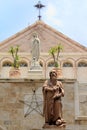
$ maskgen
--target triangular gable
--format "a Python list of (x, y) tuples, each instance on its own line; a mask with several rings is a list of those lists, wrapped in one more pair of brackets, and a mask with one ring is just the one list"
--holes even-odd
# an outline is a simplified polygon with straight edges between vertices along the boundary
[(0, 48), (0, 52), (8, 52), (9, 48), (12, 46), (14, 46), (19, 45), (21, 53), (22, 52), (30, 52), (31, 49), (29, 48), (32, 46), (30, 46), (32, 39), (32, 37), (33, 33), (37, 33), (40, 40), (40, 44), (41, 52), (48, 52), (49, 48), (58, 44), (59, 43), (61, 43), (64, 47), (64, 52), (86, 52), (87, 50), (87, 48), (83, 46), (77, 42), (71, 39), (65, 35), (58, 31), (57, 31), (48, 25), (41, 21), (38, 21), (33, 24), (29, 26), (23, 30), (17, 33), (11, 37), (2, 42), (1, 41)]

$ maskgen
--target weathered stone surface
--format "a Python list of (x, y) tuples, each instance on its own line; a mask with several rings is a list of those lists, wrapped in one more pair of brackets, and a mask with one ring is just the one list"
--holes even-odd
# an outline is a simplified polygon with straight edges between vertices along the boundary
[[(35, 130), (43, 130), (44, 120), (44, 116), (43, 118), (42, 113), (38, 112), (35, 106), (35, 103), (32, 104), (31, 98), (32, 99), (34, 94), (34, 90), (37, 92), (35, 93), (39, 102), (41, 103), (41, 101), (43, 98), (42, 91), (42, 87), (44, 80), (31, 80), (25, 79), (27, 80), (21, 79), (17, 80), (13, 79), (9, 80), (0, 80), (0, 125), (3, 126), (4, 129), (1, 130), (31, 130), (37, 129)], [(73, 80), (64, 79), (62, 80), (65, 92), (65, 96), (62, 100), (63, 108), (63, 116), (66, 122), (66, 126), (64, 130), (85, 130), (87, 129), (86, 124), (87, 126), (87, 120), (84, 116), (80, 118), (79, 116), (77, 121), (76, 122), (75, 115), (75, 82), (77, 81)], [(29, 104), (27, 105), (25, 101), (27, 100), (27, 103), (31, 103), (34, 110), (30, 109), (31, 112), (29, 113), (28, 111), (26, 118), (25, 115), (26, 113), (29, 109)], [(43, 106), (40, 106), (41, 111), (43, 111)], [(51, 130), (56, 130), (56, 128), (51, 128)], [(81, 84), (79, 89), (81, 90)], [(85, 86), (83, 90), (84, 92), (85, 88)], [(79, 91), (80, 93), (82, 92), (80, 91)], [(48, 128), (45, 129), (48, 130)], [(84, 108), (83, 111), (85, 110)], [(63, 129), (62, 127), (61, 130)], [(83, 83), (82, 85), (84, 85)], [(35, 99), (34, 100), (35, 102)]]

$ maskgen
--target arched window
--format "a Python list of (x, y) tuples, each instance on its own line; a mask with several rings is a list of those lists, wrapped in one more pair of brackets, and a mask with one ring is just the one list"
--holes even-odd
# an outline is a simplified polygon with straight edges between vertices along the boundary
[(63, 63), (63, 67), (73, 67), (72, 63), (68, 62), (64, 62), (66, 63)]
[(78, 67), (87, 67), (87, 62), (82, 62), (84, 61), (78, 63)]
[(25, 61), (21, 61), (19, 64), (20, 67), (27, 67), (28, 65)]
[(52, 61), (48, 63), (48, 67), (54, 67), (54, 62)]
[(12, 63), (10, 61), (7, 61), (3, 62), (2, 66), (4, 67), (8, 67), (12, 66)]

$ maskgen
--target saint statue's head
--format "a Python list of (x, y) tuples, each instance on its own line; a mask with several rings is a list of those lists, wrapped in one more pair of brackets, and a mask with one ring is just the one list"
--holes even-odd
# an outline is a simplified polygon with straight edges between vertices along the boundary
[(38, 37), (37, 33), (33, 33), (33, 37), (35, 38)]
[(54, 76), (57, 77), (57, 73), (56, 70), (51, 70), (49, 73), (50, 78)]

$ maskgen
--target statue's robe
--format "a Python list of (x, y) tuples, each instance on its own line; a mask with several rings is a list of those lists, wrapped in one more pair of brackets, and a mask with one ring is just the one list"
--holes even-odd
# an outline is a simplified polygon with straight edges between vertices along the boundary
[[(62, 92), (63, 88), (62, 83), (59, 81), (58, 80), (56, 84), (56, 88), (55, 92), (53, 89), (53, 91), (47, 90), (49, 91), (45, 91), (45, 87), (46, 89), (49, 88), (47, 89), (51, 88), (55, 87), (55, 86), (52, 85), (50, 81), (49, 79), (47, 82), (46, 80), (43, 86), (43, 92), (44, 104), (43, 111), (45, 118), (45, 123), (50, 123), (58, 121), (57, 120), (62, 118), (62, 108), (61, 97), (58, 97), (58, 95)], [(57, 98), (53, 99), (54, 95), (56, 97)]]

